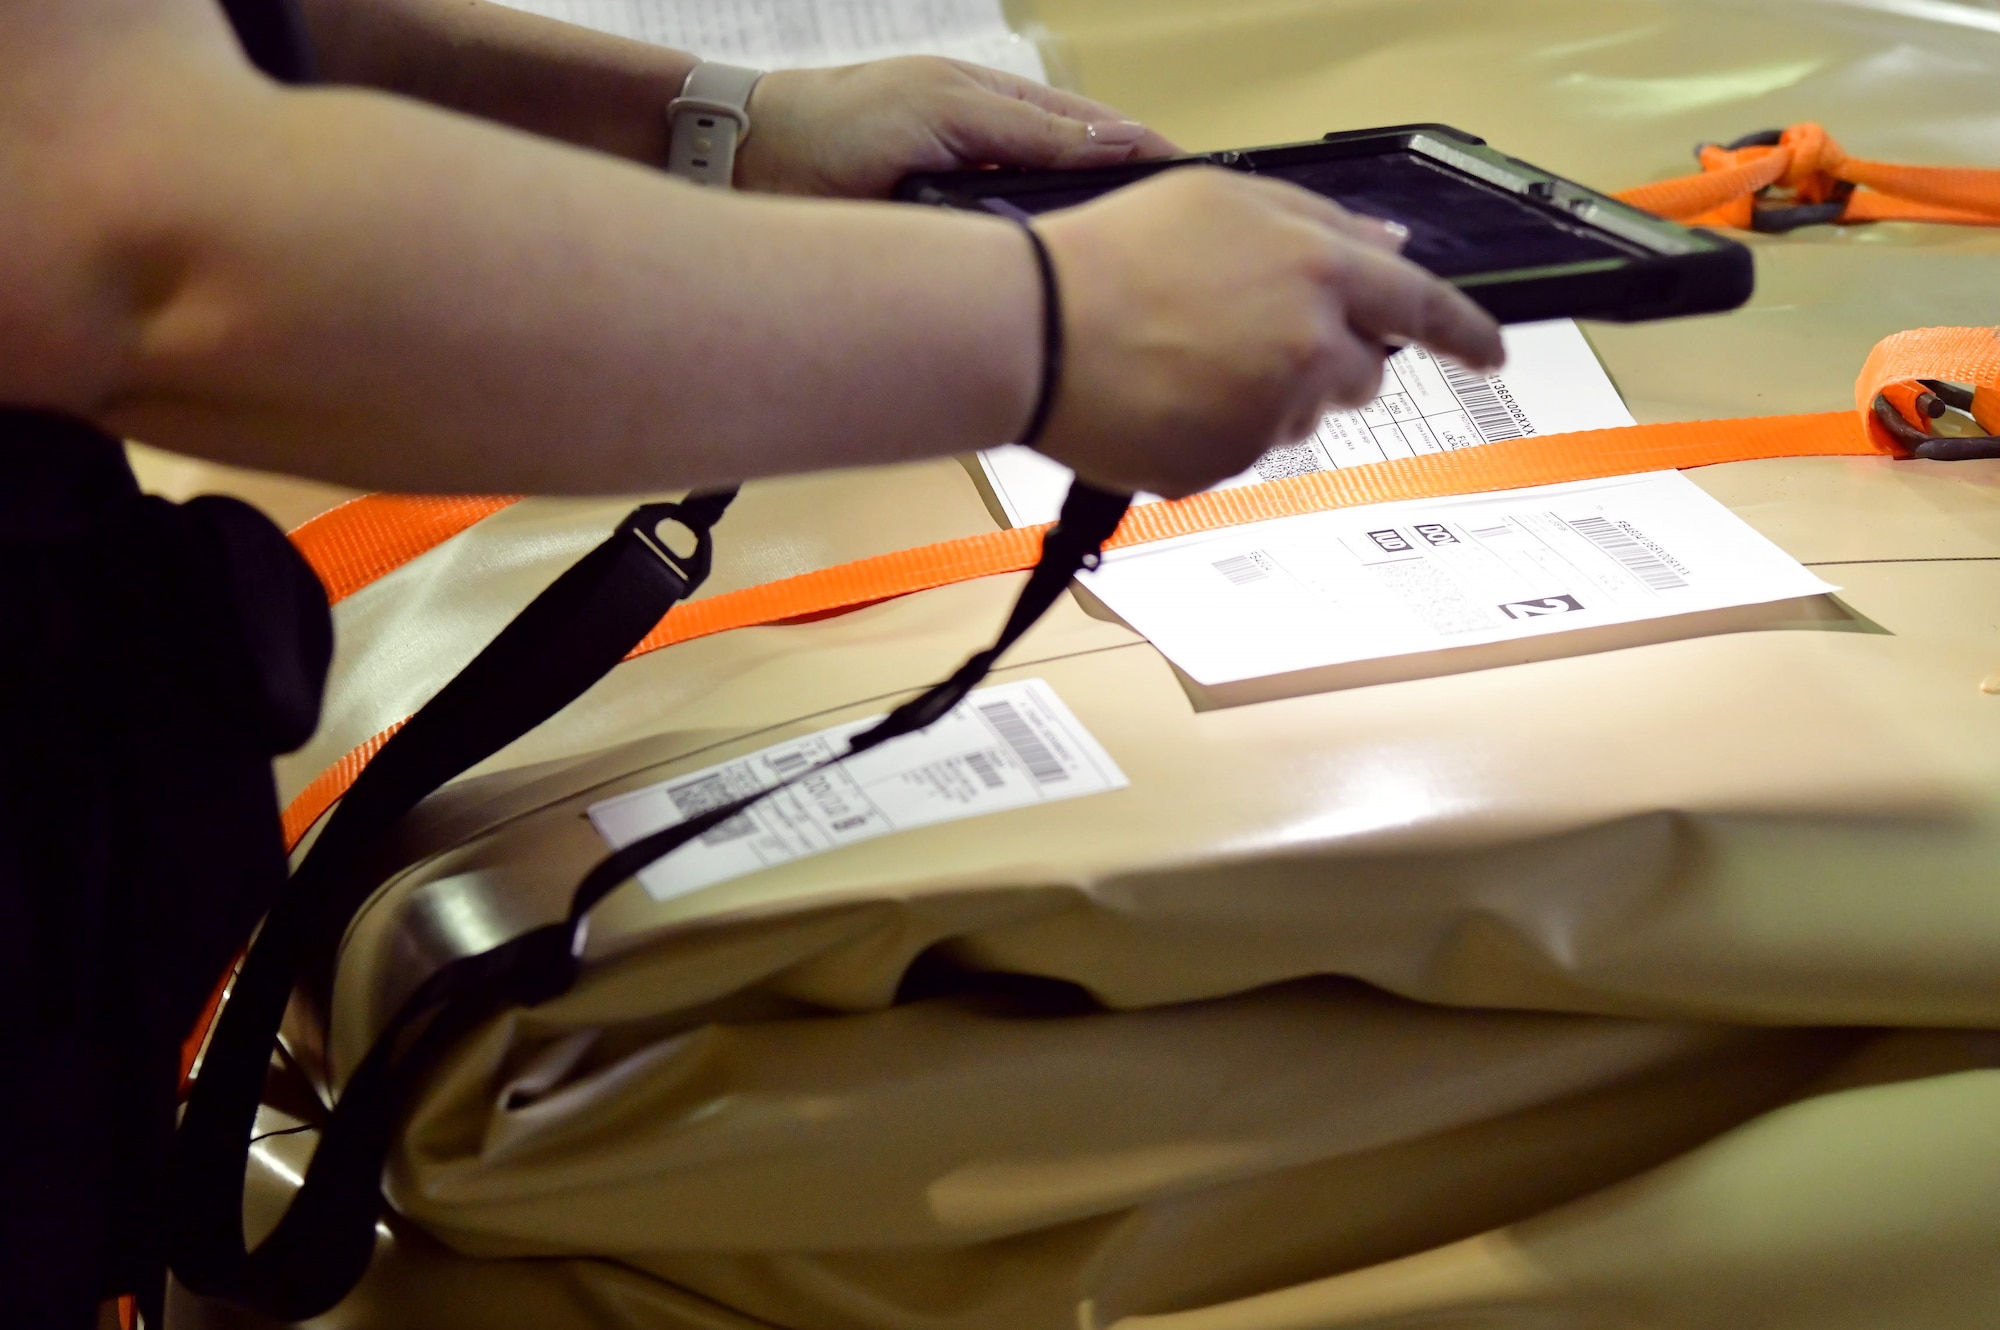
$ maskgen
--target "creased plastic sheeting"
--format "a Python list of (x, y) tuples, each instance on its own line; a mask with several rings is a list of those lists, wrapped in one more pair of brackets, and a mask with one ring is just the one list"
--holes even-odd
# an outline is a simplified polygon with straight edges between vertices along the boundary
[[(536, 1098), (489, 1119), (481, 1154), (506, 1166), (425, 1169), (425, 1197), (398, 1192), (409, 1213), (479, 1253), (566, 1251), (608, 1255), (771, 1323), (975, 1328), (1073, 1324), (1083, 1301), (1107, 1315), (1193, 1305), (1363, 1262), (1411, 1241), (1426, 1247), (1623, 1175), (1778, 1101), (1838, 1051), (1842, 1038), (1818, 1032), (1751, 1032), (1498, 1013), (1467, 1019), (1320, 981), (1193, 1006), (1125, 1013), (1053, 1014), (999, 994), (913, 1003), (866, 1016), (709, 1027), (573, 1077), (536, 1123)], [(1643, 1096), (1654, 1102), (1588, 1141), (1559, 1129)], [(472, 1210), (483, 1215), (477, 1235), (438, 1229), (432, 1216)], [(579, 1145), (608, 1131), (620, 1139), (592, 1168)], [(633, 1078), (606, 1098), (604, 1119), (592, 1111), (593, 1084)], [(449, 1127), (414, 1123), (413, 1150)]]
[[(1839, 1037), (1798, 1033), (1740, 1036), (1657, 1077), (1637, 1076), (1595, 1094), (1155, 1207), (1067, 1237), (1136, 1277), (1057, 1324), (1144, 1330), (1399, 1330), (1412, 1324), (1483, 1330), (1547, 1326), (1596, 1330), (1703, 1330), (1747, 1324), (1766, 1330), (1874, 1330), (1885, 1325), (1971, 1330), (1991, 1325), (1991, 1252), (2000, 1240), (2000, 1202), (1989, 1182), (2000, 1155), (2000, 1079), (1991, 1035), (1918, 1031), (1874, 1037), (1802, 1086), (1794, 1102), (1650, 1169), (1643, 1166), (1748, 1110), (1776, 1086), (1826, 1062)], [(1018, 1276), (1034, 1283), (1037, 1250), (1017, 1247), (997, 1280), (938, 1251), (882, 1261), (801, 1255), (757, 1265), (724, 1257), (689, 1258), (676, 1273), (729, 1297), (747, 1285), (767, 1310), (787, 1301), (803, 1318), (754, 1318), (617, 1259), (476, 1260), (454, 1254), (405, 1221), (391, 1217), (375, 1266), (358, 1294), (317, 1323), (321, 1330), (368, 1330), (388, 1326), (571, 1326), (605, 1330), (752, 1330), (777, 1324), (846, 1325), (826, 1312), (829, 1290), (870, 1272), (879, 1302), (844, 1299), (841, 1308), (878, 1316), (890, 1296), (928, 1288), (930, 1305), (956, 1309)], [(288, 1194), (310, 1138), (276, 1137), (252, 1159), (253, 1226)], [(263, 1323), (180, 1296), (168, 1323), (248, 1330)], [(1442, 1220), (1475, 1231), (1456, 1241), (1431, 1242)], [(1012, 1306), (1025, 1313), (1046, 1288), (1030, 1288)], [(1188, 1257), (1217, 1249), (1233, 1269)], [(1315, 1280), (1313, 1269), (1346, 1265), (1351, 1272)], [(1635, 1174), (1598, 1191), (1600, 1177)], [(1548, 1200), (1590, 1190), (1568, 1205)]]
[[(1535, 1219), (1363, 1271), (1198, 1311), (1120, 1319), (1115, 1330), (1304, 1330), (1421, 1325), (1503, 1330), (1523, 1326), (1613, 1330), (1683, 1330), (1733, 1325), (1785, 1330), (1873, 1330), (1885, 1326), (1970, 1330), (1993, 1324), (1993, 1253), (2000, 1248), (2000, 1197), (1989, 1183), (2000, 1166), (2000, 1070), (1966, 1070), (1828, 1095), (1785, 1108), (1626, 1184)], [(1994, 1049), (1966, 1048), (1968, 1060), (1991, 1062)]]
[[(1130, 632), (1067, 604), (1017, 652), (1013, 677), (1046, 677), (1134, 780), (1117, 796), (886, 838), (661, 906), (623, 892), (598, 917), (592, 979), (562, 1003), (494, 1025), (439, 1069), (394, 1168), (398, 1215), (368, 1280), (326, 1327), (1093, 1328), (1168, 1316), (1170, 1330), (1603, 1330), (1970, 1330), (1998, 1323), (1994, 1049), (1980, 1030), (2000, 1028), (2000, 702), (1977, 688), (2000, 664), (2000, 467), (1854, 459), (1759, 463), (1699, 472), (1696, 481), (1842, 586), (1851, 618), (1203, 712)], [(1584, 0), (1220, 3), (1203, 0), (1045, 0), (1040, 9), (1087, 88), (1200, 149), (1293, 139), (1360, 125), (1442, 119), (1608, 190), (1685, 173), (1692, 143), (1813, 119), (1869, 159), (1943, 163), (1986, 151), (2000, 35), (1858, 5)], [(996, 623), (1013, 586), (1003, 577), (795, 627), (744, 630), (649, 655), (420, 813), (396, 853), (411, 868), (358, 924), (343, 953), (333, 1063), (346, 1066), (417, 957), (548, 912), (600, 846), (579, 814), (588, 800), (866, 711), (944, 671)], [(1590, 333), (1640, 420), (1845, 410), (1867, 348), (1898, 328), (1993, 323), (2000, 237), (1898, 225), (1757, 239), (1761, 293), (1740, 315)], [(314, 771), (400, 715), (589, 537), (588, 522), (531, 504), (498, 516), (534, 540), (466, 550), (444, 587), (428, 554), (343, 604), (341, 743)], [(946, 464), (752, 487), (722, 533), (718, 590), (979, 530), (988, 521), (964, 472)], [(249, 1324), (184, 1302), (179, 1325)], [(259, 1147), (295, 1164), (310, 1134)]]

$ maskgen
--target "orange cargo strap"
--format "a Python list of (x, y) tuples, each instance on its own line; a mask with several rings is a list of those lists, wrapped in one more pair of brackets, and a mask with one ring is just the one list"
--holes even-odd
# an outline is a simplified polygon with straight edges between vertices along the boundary
[[(1861, 222), (1905, 220), (2000, 226), (2000, 170), (1891, 164), (1849, 157), (1818, 123), (1803, 123), (1781, 131), (1752, 136), (1728, 147), (1706, 144), (1698, 150), (1702, 173), (1630, 188), (1615, 197), (1660, 216), (1695, 225), (1774, 230), (1789, 229), (1786, 213), (1798, 221)], [(1782, 206), (1765, 210), (1757, 205), (1767, 191), (1781, 191), (1786, 197)], [(1777, 218), (1778, 225), (1759, 225), (1759, 215)]]
[(344, 503), (292, 530), (291, 539), (324, 583), (330, 603), (335, 604), (495, 512), (518, 501), (506, 496), (444, 496), (371, 494)]
[[(2000, 385), (2000, 335), (1993, 329), (1942, 328), (1900, 333), (1877, 346), (1856, 385), (1861, 419), (1849, 412), (1644, 425), (1529, 438), (1325, 472), (1134, 507), (1106, 547), (1116, 549), (1230, 526), (1372, 503), (1485, 492), (1737, 461), (1816, 456), (1903, 457), (1906, 453), (1872, 414), (1877, 395), (1921, 376), (1977, 385)], [(1022, 571), (1034, 566), (1046, 526), (990, 532), (864, 559), (676, 606), (627, 659), (710, 634), (819, 616), (985, 576)], [(340, 550), (342, 576), (361, 566), (398, 566), (423, 550), (382, 525), (385, 509), (368, 509), (362, 499), (301, 528), (298, 537), (325, 523), (308, 548)], [(339, 799), (400, 722), (355, 748), (311, 782), (284, 811), (285, 838), (292, 845)], [(358, 517), (383, 535), (395, 558), (372, 556), (367, 538), (337, 529)], [(511, 499), (464, 500), (468, 513), (481, 503), (496, 511)], [(451, 524), (428, 516), (438, 531)]]

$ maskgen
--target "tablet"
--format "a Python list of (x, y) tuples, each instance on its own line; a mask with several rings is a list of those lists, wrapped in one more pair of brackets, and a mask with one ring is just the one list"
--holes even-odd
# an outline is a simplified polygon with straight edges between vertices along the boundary
[(1503, 323), (1566, 317), (1629, 322), (1724, 311), (1743, 305), (1755, 285), (1751, 254), (1745, 246), (1708, 231), (1669, 222), (1500, 152), (1474, 136), (1444, 125), (1422, 124), (1330, 134), (1320, 141), (1069, 171), (990, 170), (910, 177), (899, 186), (899, 199), (1018, 216), (1069, 207), (1166, 170), (1201, 164), (1283, 179), (1331, 198), (1353, 211), (1400, 223), (1409, 230), (1406, 257), (1455, 284)]

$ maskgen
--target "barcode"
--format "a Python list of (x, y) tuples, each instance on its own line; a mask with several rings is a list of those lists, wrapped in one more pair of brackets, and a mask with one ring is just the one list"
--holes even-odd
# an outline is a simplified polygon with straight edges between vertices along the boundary
[(1004, 783), (1004, 777), (990, 754), (985, 752), (973, 752), (966, 756), (966, 763), (988, 788), (1000, 788)]
[[(717, 771), (680, 786), (669, 787), (667, 794), (685, 820), (732, 802), (735, 796), (726, 783), (725, 773)], [(701, 834), (700, 843), (713, 846), (744, 838), (754, 833), (755, 825), (747, 814), (740, 814)]]
[(1476, 374), (1447, 359), (1438, 358), (1436, 362), (1451, 389), (1482, 438), (1489, 443), (1524, 438), (1525, 432), (1488, 377)]
[(1004, 701), (978, 705), (978, 710), (1040, 784), (1058, 783), (1069, 779), (1068, 772), (1036, 733), (1020, 716), (1013, 703)]
[(1269, 573), (1254, 553), (1225, 558), (1214, 563), (1216, 570), (1234, 584), (1240, 586), (1266, 579)]
[(1662, 591), (1686, 587), (1686, 581), (1630, 531), (1602, 517), (1582, 517), (1566, 520), (1571, 527), (1620, 563), (1653, 590)]
[(1318, 472), (1324, 469), (1312, 441), (1308, 440), (1295, 444), (1271, 449), (1261, 456), (1253, 466), (1260, 480), (1268, 482)]

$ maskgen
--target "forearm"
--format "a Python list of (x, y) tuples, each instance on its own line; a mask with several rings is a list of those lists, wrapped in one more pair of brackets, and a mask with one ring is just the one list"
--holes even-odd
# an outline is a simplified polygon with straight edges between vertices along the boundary
[(321, 74), (329, 82), (375, 87), (653, 165), (665, 161), (667, 132), (664, 111), (696, 60), (690, 55), (542, 18), (481, 0), (302, 0)]
[[(649, 172), (367, 93), (257, 89), (258, 104), (215, 113), (256, 127), (225, 155), (202, 146), (220, 128), (193, 112), (126, 171), (153, 184), (122, 202), (88, 306), (124, 355), (82, 408), (110, 427), (178, 451), (376, 488), (559, 492), (657, 489), (956, 451), (1002, 442), (1023, 424), (1035, 392), (1038, 303), (1026, 243), (1005, 224), (889, 206), (757, 200), (682, 186)], [(175, 255), (166, 271), (136, 261), (142, 255)]]
[[(0, 402), (70, 411), (149, 441), (215, 459), (381, 487), (553, 491), (655, 490), (986, 447), (1022, 430), (1040, 381), (1041, 302), (1027, 240), (1004, 221), (922, 209), (761, 199), (694, 189), (652, 171), (399, 99), (352, 91), (287, 91), (251, 74), (210, 0), (13, 0), (0, 14)], [(1398, 256), (1387, 229), (1289, 185), (1217, 171), (1170, 171), (1038, 225), (1062, 275), (1070, 359), (1041, 447), (1098, 483), (1181, 495), (1228, 475), (1314, 424), (1328, 401), (1353, 406), (1376, 390), (1385, 347), (1409, 340), (1478, 368), (1500, 363), (1498, 328), (1462, 294)], [(890, 149), (843, 160), (839, 135), (764, 133), (771, 187), (875, 194), (906, 173), (994, 162), (1085, 165), (1169, 147), (1096, 103), (949, 62), (891, 62), (760, 89), (802, 126), (837, 123)]]

